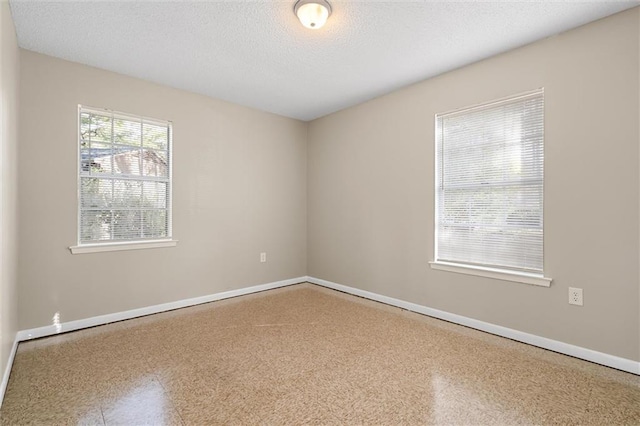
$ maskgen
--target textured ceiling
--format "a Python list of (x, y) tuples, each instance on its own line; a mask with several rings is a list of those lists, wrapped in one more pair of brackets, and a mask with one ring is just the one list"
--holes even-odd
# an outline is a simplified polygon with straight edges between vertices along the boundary
[(472, 1), (331, 1), (334, 13), (320, 31), (303, 28), (293, 13), (293, 1), (258, 0), (212, 1), (61, 1), (12, 0), (10, 4), (20, 46), (26, 49), (144, 79), (302, 120), (310, 120), (389, 92), (395, 89), (563, 31), (637, 5), (638, 1), (614, 2)]

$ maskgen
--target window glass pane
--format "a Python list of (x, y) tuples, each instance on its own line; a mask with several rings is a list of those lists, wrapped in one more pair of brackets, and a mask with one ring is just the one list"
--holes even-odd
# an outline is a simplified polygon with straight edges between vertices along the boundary
[(133, 240), (141, 238), (141, 212), (138, 210), (113, 210), (113, 239), (118, 240)]
[(150, 148), (158, 150), (168, 150), (168, 126), (161, 126), (153, 124), (145, 123), (143, 125), (143, 147)]
[(443, 226), (440, 230), (442, 245), (440, 252), (441, 259), (454, 262), (467, 263), (481, 265), (495, 265), (496, 258), (500, 260), (500, 267), (528, 270), (537, 270), (542, 261), (542, 230), (528, 229), (503, 229), (496, 227)]
[(90, 155), (91, 161), (89, 164), (89, 169), (88, 171), (92, 174), (99, 174), (104, 173), (111, 174), (113, 170), (113, 161), (111, 147), (109, 146), (105, 148), (101, 147), (93, 147), (99, 144), (91, 144)]
[(148, 182), (143, 182), (143, 194), (142, 207), (147, 208), (167, 208), (167, 184), (163, 182)]
[(112, 201), (112, 181), (109, 179), (103, 179), (92, 177), (83, 177), (80, 182), (81, 190), (80, 189), (81, 207), (84, 208), (90, 209), (103, 208), (110, 208)]
[(143, 212), (143, 236), (146, 238), (151, 238), (166, 237), (168, 228), (167, 223), (167, 214), (166, 210), (148, 210)]
[(141, 137), (141, 121), (135, 121), (119, 118), (114, 118), (114, 143), (119, 144), (131, 145), (136, 146), (140, 146), (142, 142)]
[(83, 210), (81, 213), (81, 230), (80, 241), (83, 242), (100, 241), (111, 240), (111, 210)]
[(143, 172), (144, 176), (168, 177), (168, 167), (167, 154), (166, 152), (158, 151), (148, 149), (143, 151)]
[(111, 142), (111, 118), (108, 116), (94, 114), (85, 112), (80, 114), (80, 129), (81, 139), (86, 141)]
[(142, 182), (133, 180), (114, 180), (113, 183), (114, 188), (113, 191), (113, 204), (114, 208), (122, 208), (126, 207), (135, 208), (140, 207), (142, 190)]
[(140, 159), (140, 149), (118, 146), (114, 146), (114, 153), (113, 157), (114, 169), (114, 174), (132, 175), (130, 176), (140, 175), (141, 168)]
[(510, 185), (473, 188), (462, 188), (444, 189), (441, 195), (442, 205), (440, 219), (441, 223), (492, 224), (508, 227), (520, 226), (537, 227), (542, 227), (542, 184), (535, 185), (515, 186)]
[[(80, 147), (80, 158), (81, 163), (80, 166), (80, 172), (84, 174), (88, 174), (92, 172), (93, 168), (93, 157), (90, 148)], [(88, 142), (87, 145), (88, 147)]]

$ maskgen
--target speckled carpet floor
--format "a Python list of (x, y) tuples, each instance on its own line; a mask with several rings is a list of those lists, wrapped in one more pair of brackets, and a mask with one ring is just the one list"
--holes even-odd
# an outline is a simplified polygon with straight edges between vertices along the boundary
[(474, 424), (640, 424), (640, 377), (309, 284), (303, 284), (117, 323), (20, 344), (0, 416), (1, 424), (93, 424), (150, 425), (173, 424), (198, 425), (229, 424)]

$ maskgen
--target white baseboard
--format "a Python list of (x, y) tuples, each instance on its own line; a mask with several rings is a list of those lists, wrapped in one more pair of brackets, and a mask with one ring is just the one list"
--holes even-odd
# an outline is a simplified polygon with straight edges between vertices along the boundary
[(3, 402), (8, 383), (11, 370), (17, 349), (19, 341), (17, 335), (16, 335), (11, 351), (10, 355), (7, 361), (7, 364), (5, 368), (2, 380), (0, 384), (0, 408)]
[(553, 351), (628, 372), (640, 375), (640, 362), (635, 361), (596, 351), (508, 328), (455, 314), (412, 303), (324, 280), (312, 277), (307, 277), (307, 281), (311, 283), (387, 304), (415, 312), (472, 328), (525, 343)]
[(129, 319), (191, 306), (234, 297), (263, 291), (305, 282), (308, 277), (299, 277), (286, 280), (280, 281), (234, 290), (198, 297), (171, 302), (125, 311), (61, 323), (57, 325), (52, 325), (19, 331), (17, 334), (17, 341), (24, 341), (57, 334)]

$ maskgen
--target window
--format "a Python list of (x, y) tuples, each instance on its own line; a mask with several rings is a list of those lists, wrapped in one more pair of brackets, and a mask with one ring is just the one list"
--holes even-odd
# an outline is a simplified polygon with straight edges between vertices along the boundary
[(436, 115), (436, 216), (435, 263), (448, 263), (465, 267), (542, 277), (543, 268), (543, 186), (544, 104), (544, 93), (542, 89), (533, 92), (449, 113)]
[(171, 122), (151, 119), (79, 106), (79, 225), (78, 246), (111, 243), (145, 242), (171, 239)]

